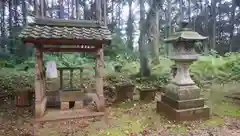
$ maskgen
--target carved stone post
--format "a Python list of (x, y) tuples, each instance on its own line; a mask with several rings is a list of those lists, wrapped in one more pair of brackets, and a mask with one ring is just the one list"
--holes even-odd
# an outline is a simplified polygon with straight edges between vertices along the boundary
[(43, 72), (42, 61), (42, 53), (39, 49), (38, 47), (36, 50), (36, 57), (35, 74), (35, 117), (38, 118), (42, 116), (43, 116), (44, 112), (45, 112), (47, 99), (46, 96), (44, 80)]
[(103, 93), (103, 69), (104, 63), (103, 63), (104, 61), (103, 56), (104, 58), (103, 49), (104, 48), (99, 48), (96, 53), (96, 67), (95, 71), (96, 85), (96, 92), (99, 99), (99, 100), (100, 101), (96, 102), (98, 107), (98, 110), (102, 112), (103, 111), (105, 110), (105, 99)]
[(193, 120), (203, 118), (209, 118), (209, 108), (206, 106), (204, 106), (204, 99), (200, 97), (200, 90), (199, 88), (190, 77), (189, 68), (190, 64), (198, 59), (198, 55), (195, 51), (194, 46), (195, 41), (200, 41), (206, 39), (206, 38), (191, 30), (187, 28), (183, 28), (180, 32), (177, 32), (171, 37), (166, 41), (173, 44), (173, 56), (169, 57), (175, 62), (177, 71), (176, 75), (172, 78), (172, 83), (167, 86), (166, 93), (161, 97), (161, 101), (157, 101), (157, 112), (163, 113), (168, 117), (173, 120), (180, 121)]

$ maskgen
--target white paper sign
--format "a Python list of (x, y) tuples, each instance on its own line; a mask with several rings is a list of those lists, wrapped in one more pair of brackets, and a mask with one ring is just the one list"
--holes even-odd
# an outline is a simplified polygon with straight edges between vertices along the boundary
[(46, 64), (46, 77), (49, 78), (57, 78), (58, 76), (56, 62), (54, 61), (48, 61)]

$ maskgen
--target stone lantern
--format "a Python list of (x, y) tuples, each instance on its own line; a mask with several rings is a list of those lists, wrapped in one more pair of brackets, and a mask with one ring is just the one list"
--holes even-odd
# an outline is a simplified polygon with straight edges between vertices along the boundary
[[(208, 38), (202, 36), (196, 32), (191, 30), (192, 29), (185, 27), (181, 27), (180, 31), (176, 32), (170, 37), (166, 41), (167, 43), (171, 43), (173, 46), (172, 56), (169, 58), (175, 62), (177, 71), (175, 76), (173, 77), (172, 81), (166, 88), (166, 93), (161, 96), (161, 101), (157, 101), (157, 112), (166, 115), (170, 119), (177, 121), (184, 121), (200, 119), (208, 119), (210, 111), (208, 107), (204, 105), (204, 98), (200, 98), (200, 89), (194, 82), (191, 78), (189, 71), (189, 67), (192, 63), (198, 59), (199, 54), (196, 53), (194, 47), (195, 42), (206, 40)], [(186, 26), (188, 24), (183, 22), (182, 26)]]

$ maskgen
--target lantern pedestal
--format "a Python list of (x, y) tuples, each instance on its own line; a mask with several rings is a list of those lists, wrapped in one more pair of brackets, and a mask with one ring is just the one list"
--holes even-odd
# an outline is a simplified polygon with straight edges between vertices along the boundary
[(167, 93), (161, 96), (161, 101), (157, 101), (157, 113), (161, 113), (169, 118), (169, 119), (177, 121), (188, 121), (200, 119), (208, 119), (209, 117), (210, 109), (206, 106), (204, 106), (204, 98), (200, 98), (200, 89), (196, 86), (181, 86), (172, 84), (167, 87)]
[(175, 61), (177, 64), (178, 68), (177, 73), (173, 80), (171, 84), (169, 84), (166, 88), (166, 92), (165, 94), (161, 96), (161, 101), (157, 101), (157, 112), (162, 113), (168, 117), (169, 119), (177, 121), (188, 121), (200, 119), (208, 119), (210, 111), (208, 107), (204, 106), (204, 98), (201, 98), (200, 89), (199, 87), (195, 85), (190, 76), (188, 68), (191, 63), (191, 61), (190, 60), (186, 61)]

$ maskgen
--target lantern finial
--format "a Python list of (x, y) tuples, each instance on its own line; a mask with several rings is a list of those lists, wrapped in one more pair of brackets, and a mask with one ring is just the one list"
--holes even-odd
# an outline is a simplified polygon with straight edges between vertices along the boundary
[(180, 23), (180, 27), (182, 28), (186, 28), (189, 23), (187, 21), (183, 21), (181, 22)]
[(180, 21), (179, 31), (190, 30), (192, 30), (190, 26), (189, 27), (190, 23), (187, 21), (182, 21), (181, 23)]

